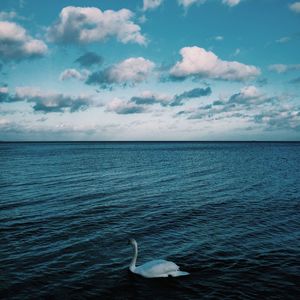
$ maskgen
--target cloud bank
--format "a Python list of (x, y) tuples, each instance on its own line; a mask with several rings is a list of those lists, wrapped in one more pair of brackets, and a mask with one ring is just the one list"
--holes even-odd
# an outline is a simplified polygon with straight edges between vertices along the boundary
[(287, 102), (288, 98), (286, 95), (278, 96), (270, 96), (264, 93), (255, 86), (245, 86), (237, 93), (232, 95), (226, 100), (217, 100), (207, 105), (201, 106), (195, 110), (184, 110), (177, 113), (177, 116), (186, 116), (190, 119), (202, 119), (216, 121), (226, 119), (230, 120), (237, 119), (243, 120), (243, 122), (249, 123), (250, 126), (260, 125), (259, 128), (266, 131), (277, 130), (287, 130), (300, 131), (300, 106), (292, 103), (288, 104)]
[(273, 64), (268, 67), (269, 70), (275, 72), (279, 74), (284, 73), (286, 73), (292, 71), (296, 71), (300, 70), (300, 64), (293, 64), (289, 65), (283, 64)]
[(190, 90), (184, 92), (178, 95), (173, 96), (173, 97), (166, 94), (155, 93), (150, 91), (146, 91), (142, 92), (139, 96), (135, 96), (131, 97), (129, 101), (115, 98), (108, 103), (107, 107), (107, 111), (114, 112), (118, 114), (133, 114), (140, 113), (151, 112), (149, 107), (157, 104), (164, 107), (172, 107), (179, 106), (183, 105), (186, 100), (193, 98), (197, 98), (205, 96), (210, 95), (212, 91), (211, 92), (210, 86), (206, 88), (197, 88)]
[(17, 87), (14, 95), (8, 94), (8, 90), (0, 90), (0, 102), (8, 102), (8, 103), (20, 101), (25, 101), (29, 103), (33, 103), (33, 110), (37, 112), (49, 113), (58, 112), (63, 112), (68, 111), (72, 113), (73, 112), (84, 110), (90, 106), (92, 102), (91, 97), (87, 96), (73, 96), (67, 95), (60, 93), (46, 92), (36, 88), (28, 87)]

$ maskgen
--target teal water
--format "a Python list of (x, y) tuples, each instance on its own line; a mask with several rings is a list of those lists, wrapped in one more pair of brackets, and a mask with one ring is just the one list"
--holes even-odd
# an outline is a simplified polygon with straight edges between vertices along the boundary
[[(1, 169), (0, 186), (0, 293), (6, 299), (211, 299), (300, 299), (300, 143), (0, 143), (0, 165)], [(190, 271), (191, 275), (183, 278), (144, 279), (128, 273), (132, 252), (126, 241), (132, 236), (139, 242), (139, 253), (138, 264), (151, 259), (162, 258), (174, 261), (184, 270)]]

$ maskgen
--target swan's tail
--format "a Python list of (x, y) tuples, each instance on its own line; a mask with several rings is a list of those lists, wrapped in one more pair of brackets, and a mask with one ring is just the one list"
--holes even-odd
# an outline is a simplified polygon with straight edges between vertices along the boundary
[(177, 270), (179, 271), (170, 272), (169, 275), (171, 275), (173, 277), (185, 276), (190, 274), (190, 273), (182, 271), (181, 271)]

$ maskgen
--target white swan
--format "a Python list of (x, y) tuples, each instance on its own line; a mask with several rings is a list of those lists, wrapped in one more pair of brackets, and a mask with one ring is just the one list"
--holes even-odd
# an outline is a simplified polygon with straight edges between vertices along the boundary
[(137, 243), (135, 239), (130, 239), (129, 242), (133, 247), (134, 251), (134, 255), (129, 268), (131, 272), (142, 276), (148, 278), (153, 278), (166, 277), (170, 276), (175, 277), (189, 275), (189, 273), (187, 272), (180, 271), (178, 266), (174, 263), (170, 261), (162, 260), (154, 260), (146, 263), (140, 266), (136, 267), (136, 263), (138, 254), (138, 248)]

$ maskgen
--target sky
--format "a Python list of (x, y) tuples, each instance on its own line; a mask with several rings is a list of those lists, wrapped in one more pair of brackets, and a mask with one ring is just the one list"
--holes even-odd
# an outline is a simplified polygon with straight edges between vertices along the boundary
[(283, 141), (300, 140), (300, 2), (288, 0), (44, 0), (0, 0), (0, 141), (159, 141), (221, 141), (250, 140)]

